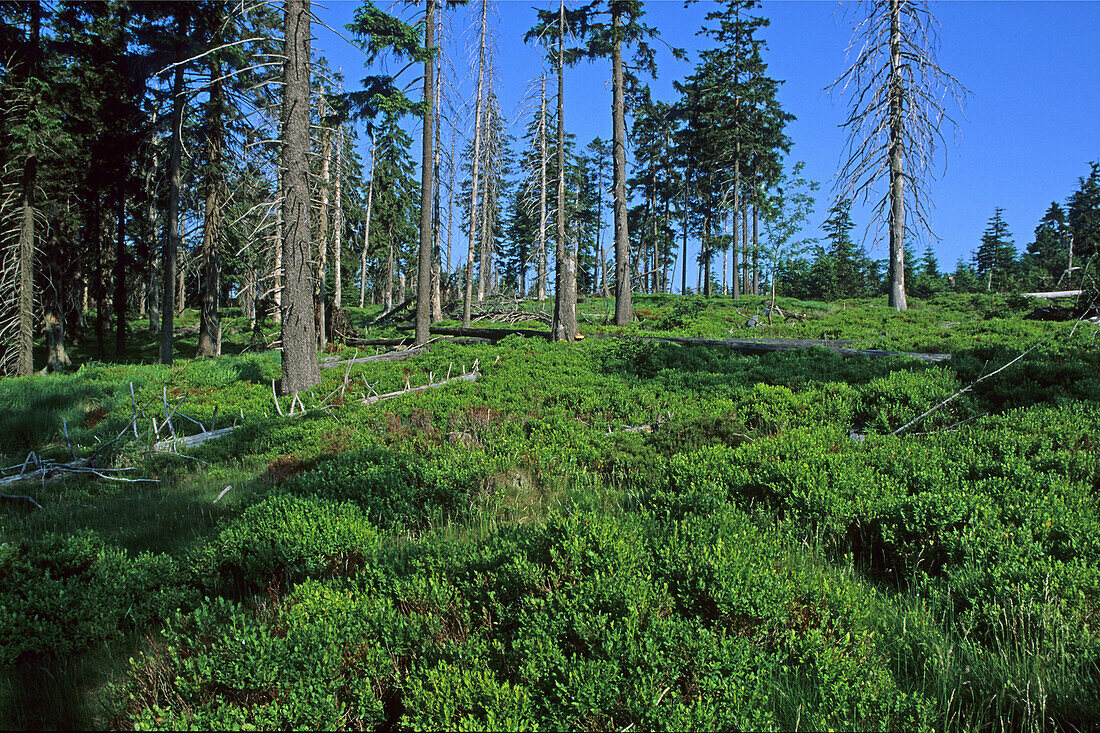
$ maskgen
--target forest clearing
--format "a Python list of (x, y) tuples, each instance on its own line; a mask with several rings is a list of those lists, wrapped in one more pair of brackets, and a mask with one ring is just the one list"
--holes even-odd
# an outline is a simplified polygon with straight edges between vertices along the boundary
[[(881, 301), (777, 302), (803, 318), (746, 328), (765, 300), (638, 295), (635, 327), (582, 326), (587, 338), (573, 345), (517, 336), (481, 343), (433, 342), (413, 359), (355, 362), (369, 346), (334, 351), (348, 366), (329, 370), (292, 417), (289, 397), (275, 405), (278, 352), (256, 351), (245, 319), (229, 313), (224, 357), (165, 366), (133, 363), (157, 348), (153, 338), (135, 338), (124, 363), (87, 365), (75, 373), (0, 381), (0, 439), (6, 476), (17, 473), (31, 451), (41, 463), (89, 456), (110, 475), (50, 475), (3, 488), (36, 502), (5, 502), (2, 515), (3, 671), (0, 694), (3, 727), (546, 729), (805, 729), (1086, 728), (1100, 715), (1100, 508), (1100, 367), (1100, 325), (1024, 319), (1000, 296), (946, 294), (899, 313)], [(844, 355), (821, 347), (748, 355), (717, 346), (645, 340), (646, 335), (742, 338), (818, 339), (883, 350), (952, 354), (946, 362)], [(233, 426), (229, 433), (174, 454), (151, 450), (166, 409), (180, 435)], [(452, 377), (478, 361), (480, 377), (367, 405), (362, 399)], [(931, 413), (935, 406), (1025, 351), (1026, 357)], [(609, 313), (612, 303), (594, 298), (580, 305), (582, 317)], [(369, 309), (351, 311), (354, 322), (372, 321)], [(369, 335), (398, 340), (393, 326)], [(535, 317), (520, 326), (546, 331)]]
[(1099, 3), (954, 3), (884, 0), (842, 4), (624, 0), (454, 1), (21, 0), (0, 2), (0, 729), (195, 730), (644, 730), (1086, 731), (1100, 729), (1100, 132)]

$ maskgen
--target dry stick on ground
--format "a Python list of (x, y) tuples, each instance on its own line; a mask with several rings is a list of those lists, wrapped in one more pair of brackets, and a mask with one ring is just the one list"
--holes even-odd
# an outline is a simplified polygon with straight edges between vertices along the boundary
[(999, 368), (987, 374), (980, 376), (973, 382), (942, 401), (938, 404), (892, 432), (891, 435), (900, 435), (914, 425), (959, 397), (969, 391), (982, 382), (994, 376), (1019, 361), (1045, 341), (1035, 344)]

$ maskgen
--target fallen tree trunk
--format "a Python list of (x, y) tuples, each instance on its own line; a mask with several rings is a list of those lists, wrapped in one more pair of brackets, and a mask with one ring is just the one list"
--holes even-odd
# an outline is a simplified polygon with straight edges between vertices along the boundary
[(766, 353), (813, 348), (823, 348), (847, 356), (863, 355), (872, 358), (880, 358), (900, 356), (931, 362), (943, 362), (951, 359), (951, 354), (902, 352), (868, 349), (859, 349), (836, 345), (840, 343), (856, 343), (804, 339), (780, 339), (760, 340), (738, 339), (714, 339), (687, 337), (655, 336), (647, 336), (643, 339), (663, 341), (685, 345), (695, 345), (718, 346), (745, 353)]
[(416, 298), (409, 298), (380, 315), (368, 325), (371, 327), (378, 325), (387, 320), (393, 317), (415, 302)]
[(426, 345), (420, 347), (397, 351), (392, 351), (380, 354), (361, 357), (348, 360), (322, 363), (319, 365), (321, 369), (328, 369), (347, 366), (353, 364), (381, 361), (401, 361), (406, 360), (427, 352), (429, 347)]
[(153, 452), (171, 452), (180, 447), (196, 447), (210, 440), (224, 435), (236, 429), (235, 426), (215, 430), (211, 430), (196, 434), (179, 438), (173, 438), (155, 443), (152, 447)]
[(1022, 293), (1026, 297), (1047, 299), (1071, 297), (1076, 297), (1081, 295), (1085, 292), (1082, 290), (1067, 290), (1065, 291), (1050, 291), (1044, 292)]
[(433, 335), (440, 335), (481, 338), (493, 341), (498, 340), (510, 335), (519, 335), (527, 337), (534, 337), (549, 338), (551, 332), (529, 329), (462, 328), (446, 327), (431, 327), (429, 332)]

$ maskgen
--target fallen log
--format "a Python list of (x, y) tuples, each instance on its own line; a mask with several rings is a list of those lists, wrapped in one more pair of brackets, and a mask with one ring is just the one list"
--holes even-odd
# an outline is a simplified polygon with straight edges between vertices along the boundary
[(863, 355), (872, 358), (881, 358), (899, 356), (935, 363), (951, 360), (951, 354), (901, 352), (870, 349), (859, 349), (836, 345), (840, 343), (850, 344), (855, 342), (844, 342), (804, 339), (771, 339), (767, 340), (733, 339), (713, 339), (689, 337), (654, 336), (643, 336), (644, 339), (670, 342), (685, 345), (719, 346), (745, 353), (765, 353), (812, 348), (823, 348), (847, 356)]
[[(462, 328), (447, 327), (430, 327), (430, 335), (440, 335), (481, 338), (493, 341), (498, 340), (510, 335), (519, 335), (527, 337), (538, 337), (550, 339), (550, 332), (531, 329)], [(412, 327), (402, 327), (407, 329)]]
[(380, 361), (401, 361), (406, 360), (427, 352), (428, 346), (423, 346), (405, 350), (385, 352), (381, 354), (365, 356), (343, 361), (328, 362), (320, 363), (319, 366), (322, 369), (330, 369), (360, 363)]
[(155, 443), (152, 447), (153, 452), (172, 452), (181, 447), (195, 447), (215, 438), (222, 436), (236, 429), (235, 426), (215, 430), (211, 430), (189, 436), (177, 438), (172, 438)]
[(376, 326), (400, 313), (411, 304), (415, 302), (415, 297), (413, 298), (409, 298), (380, 315), (369, 324), (369, 327)]
[(1034, 298), (1048, 299), (1072, 297), (1076, 297), (1081, 295), (1085, 292), (1082, 290), (1067, 290), (1063, 291), (1050, 291), (1044, 292), (1022, 293), (1022, 296)]

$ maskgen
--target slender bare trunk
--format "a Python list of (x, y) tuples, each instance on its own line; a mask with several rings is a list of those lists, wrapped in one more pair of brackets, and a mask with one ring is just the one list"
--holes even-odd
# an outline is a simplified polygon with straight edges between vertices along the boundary
[[(326, 296), (329, 230), (329, 194), (331, 182), (332, 135), (329, 129), (323, 130), (322, 153), (317, 244), (317, 269), (314, 279), (314, 288), (313, 293), (318, 347), (323, 350), (327, 344), (326, 321)], [(322, 99), (319, 112), (322, 117), (328, 112)]]
[(472, 163), (470, 215), (468, 234), (468, 246), (462, 323), (463, 327), (469, 327), (473, 294), (473, 275), (475, 244), (475, 233), (477, 225), (477, 203), (483, 106), (484, 102), (484, 91), (486, 51), (487, 13), (487, 0), (482, 0), (479, 49), (478, 78), (476, 93), (474, 127), (474, 139)]
[(621, 16), (618, 3), (611, 3), (613, 43), (612, 47), (613, 97), (612, 109), (613, 117), (613, 185), (615, 252), (616, 262), (614, 325), (622, 326), (630, 324), (633, 319), (631, 276), (629, 262), (629, 238), (627, 212), (626, 181), (624, 77), (619, 32), (621, 25)]
[(360, 286), (359, 307), (364, 308), (367, 277), (367, 258), (369, 246), (369, 235), (372, 212), (374, 173), (376, 163), (377, 151), (375, 136), (372, 130), (371, 137), (371, 158), (370, 179), (368, 183), (368, 198), (364, 225), (363, 246), (360, 263)]
[(220, 323), (218, 311), (219, 307), (220, 271), (216, 242), (218, 206), (218, 190), (221, 174), (219, 170), (222, 144), (222, 123), (221, 118), (222, 82), (217, 81), (221, 76), (221, 64), (215, 59), (210, 66), (212, 83), (206, 123), (207, 131), (207, 146), (206, 195), (203, 225), (202, 252), (202, 281), (200, 323), (196, 357), (219, 357), (219, 341)]
[(889, 305), (899, 311), (907, 311), (904, 268), (904, 229), (905, 225), (903, 160), (904, 128), (904, 89), (902, 75), (905, 71), (901, 51), (900, 10), (901, 0), (890, 0), (891, 19), (889, 96), (890, 100), (890, 140), (889, 144), (890, 192), (889, 232), (890, 250), (890, 288)]
[[(160, 363), (170, 365), (174, 361), (174, 321), (176, 310), (177, 254), (180, 248), (182, 237), (180, 229), (180, 204), (182, 181), (181, 137), (184, 111), (183, 80), (183, 63), (176, 67), (172, 87), (173, 103), (172, 126), (168, 173), (169, 188), (168, 197), (167, 228), (162, 257), (164, 278), (163, 282), (161, 312)], [(177, 31), (183, 38), (187, 33), (187, 23), (181, 20)], [(177, 61), (182, 61), (183, 51), (181, 47), (176, 50)]]
[(543, 73), (541, 80), (541, 96), (539, 126), (540, 148), (540, 217), (538, 249), (537, 298), (540, 302), (546, 299), (547, 295), (548, 260), (547, 241), (547, 162), (547, 109), (545, 88), (546, 84), (546, 77)]
[(333, 262), (334, 278), (333, 305), (336, 310), (340, 309), (342, 305), (342, 255), (344, 219), (342, 195), (344, 132), (342, 124), (337, 130), (337, 145), (335, 159), (334, 209), (333, 236)]
[[(435, 85), (434, 81), (435, 61), (430, 58), (425, 61), (423, 95), (424, 107), (422, 147), (422, 170), (420, 236), (418, 257), (415, 344), (422, 345), (428, 342), (431, 319), (431, 275), (433, 255), (432, 209), (434, 184), (433, 169), (434, 133), (433, 135)], [(427, 0), (427, 14), (425, 26), (425, 48), (433, 48), (435, 44), (435, 24), (436, 0)]]
[(555, 308), (552, 326), (552, 339), (560, 341), (573, 341), (579, 333), (576, 318), (576, 263), (571, 254), (566, 238), (565, 203), (565, 143), (564, 120), (564, 70), (565, 0), (561, 0), (559, 15), (559, 32), (557, 60), (558, 86), (557, 109), (557, 214), (556, 243), (557, 267), (555, 289)]

